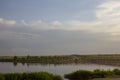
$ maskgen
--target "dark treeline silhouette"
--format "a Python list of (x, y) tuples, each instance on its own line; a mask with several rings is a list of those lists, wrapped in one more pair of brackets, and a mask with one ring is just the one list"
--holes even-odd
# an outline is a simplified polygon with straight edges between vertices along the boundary
[(81, 63), (83, 59), (79, 58), (78, 57), (69, 55), (70, 56), (31, 56), (27, 55), (29, 56), (4, 56), (0, 57), (0, 61), (3, 62), (12, 62), (17, 63), (15, 62), (24, 63), (34, 63), (49, 64), (64, 64), (77, 63)]
[(105, 55), (69, 55), (53, 56), (29, 56), (31, 55), (23, 56), (1, 56), (0, 58), (0, 62), (13, 62), (15, 66), (16, 65), (18, 64), (16, 63), (22, 63), (24, 65), (25, 63), (29, 64), (30, 63), (38, 63), (43, 65), (48, 64), (53, 64), (57, 65), (62, 64), (73, 64), (86, 63), (90, 63), (101, 64), (112, 65), (116, 66), (120, 66), (120, 55), (116, 54), (110, 54), (112, 55), (108, 54), (110, 55), (106, 54), (108, 55), (103, 54)]

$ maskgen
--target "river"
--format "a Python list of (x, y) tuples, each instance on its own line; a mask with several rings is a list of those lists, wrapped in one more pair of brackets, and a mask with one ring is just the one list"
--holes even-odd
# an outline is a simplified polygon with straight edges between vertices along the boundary
[(101, 69), (107, 70), (111, 70), (116, 69), (114, 68), (120, 69), (120, 67), (111, 66), (105, 65), (92, 64), (88, 63), (90, 64), (87, 63), (83, 64), (61, 64), (57, 65), (53, 64), (43, 64), (33, 63), (25, 64), (27, 63), (23, 64), (19, 63), (15, 64), (11, 62), (0, 62), (0, 73), (7, 73), (22, 72), (35, 72), (44, 71), (59, 75), (63, 76), (65, 74), (70, 73), (77, 70), (82, 70), (80, 69), (85, 70), (87, 70), (92, 71), (96, 69), (100, 69), (103, 70)]

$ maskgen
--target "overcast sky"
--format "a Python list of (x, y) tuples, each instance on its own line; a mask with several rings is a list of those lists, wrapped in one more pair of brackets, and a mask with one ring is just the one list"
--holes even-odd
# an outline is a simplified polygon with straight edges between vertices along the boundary
[(74, 54), (119, 54), (120, 52), (120, 0), (0, 0), (0, 55), (51, 55), (55, 55)]

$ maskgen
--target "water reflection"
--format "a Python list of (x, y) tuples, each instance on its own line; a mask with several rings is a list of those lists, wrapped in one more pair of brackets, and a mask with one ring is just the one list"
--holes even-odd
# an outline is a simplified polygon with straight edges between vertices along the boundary
[[(40, 65), (45, 66), (52, 65), (56, 66), (63, 65), (74, 65), (85, 64), (87, 63), (81, 63), (83, 62), (79, 63), (28, 63), (22, 62), (18, 62), (14, 61), (16, 62), (10, 62), (13, 63), (14, 66), (17, 66), (17, 64), (22, 64), (24, 67), (25, 63), (27, 66), (34, 65)], [(7, 62), (2, 62), (5, 63)]]
[(17, 62), (13, 62), (13, 65), (16, 66), (17, 66)]

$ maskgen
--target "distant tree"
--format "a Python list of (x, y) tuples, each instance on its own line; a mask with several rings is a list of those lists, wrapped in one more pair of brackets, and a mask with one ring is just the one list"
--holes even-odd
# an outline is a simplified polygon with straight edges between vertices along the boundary
[(31, 58), (30, 57), (29, 53), (27, 56), (27, 59)]
[(14, 60), (16, 61), (18, 57), (16, 56), (14, 56)]

